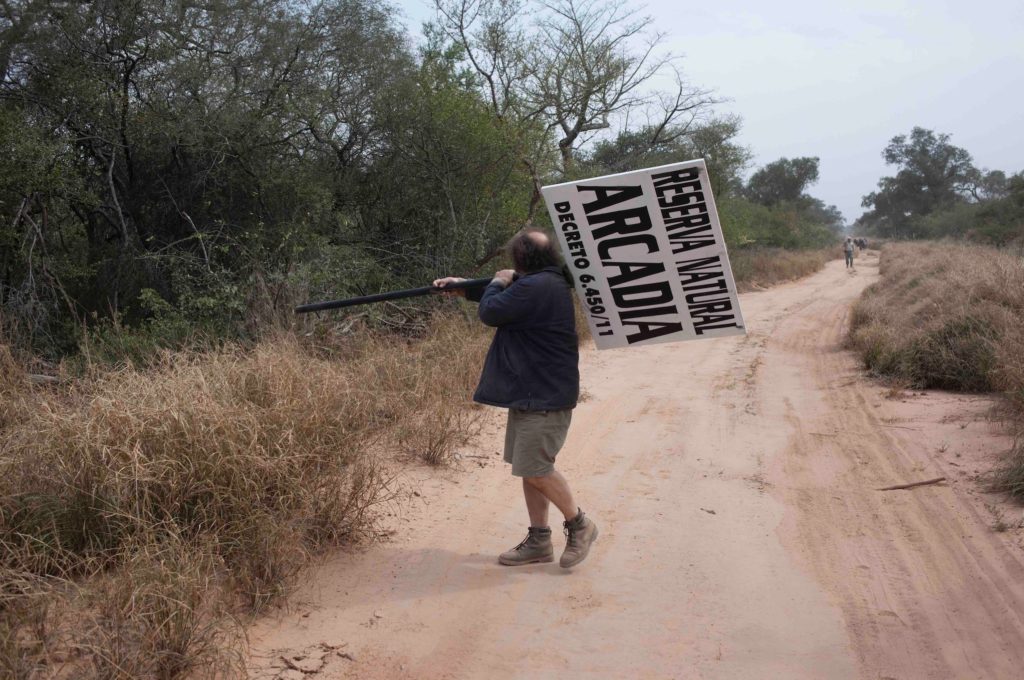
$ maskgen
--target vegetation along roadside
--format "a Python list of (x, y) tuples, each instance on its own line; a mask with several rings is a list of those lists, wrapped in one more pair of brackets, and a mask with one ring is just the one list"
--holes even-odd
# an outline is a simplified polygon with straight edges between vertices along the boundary
[(0, 677), (50, 677), (65, 670), (75, 677), (157, 678), (241, 676), (242, 618), (280, 600), (302, 568), (325, 549), (361, 539), (371, 524), (371, 511), (394, 496), (390, 470), (396, 456), (441, 464), (472, 433), (475, 411), (465, 409), (488, 336), (462, 314), (433, 319), (430, 336), (414, 340), (362, 330), (332, 345), (322, 338), (281, 337), (248, 349), (229, 345), (213, 351), (165, 353), (151, 368), (100, 368), (67, 384), (32, 386), (5, 346), (0, 351)]
[(849, 341), (871, 371), (909, 386), (978, 392), (997, 391), (1004, 396), (1007, 418), (1018, 435), (1017, 442), (993, 476), (993, 488), (1024, 500), (1024, 332), (1024, 259), (1008, 251), (986, 246), (957, 243), (918, 242), (887, 244), (881, 254), (881, 281), (867, 289), (853, 311)]

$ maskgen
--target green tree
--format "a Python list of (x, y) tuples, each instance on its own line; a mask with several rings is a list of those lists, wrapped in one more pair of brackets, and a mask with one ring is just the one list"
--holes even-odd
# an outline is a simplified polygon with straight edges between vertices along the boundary
[(825, 247), (834, 242), (844, 226), (843, 216), (837, 208), (809, 195), (806, 190), (817, 181), (819, 174), (819, 159), (815, 157), (800, 157), (792, 159), (782, 158), (767, 164), (755, 172), (737, 194), (729, 197), (722, 203), (723, 227), (730, 244), (740, 245), (797, 248)]
[(986, 170), (976, 170), (967, 186), (967, 190), (970, 195), (970, 199), (977, 203), (1005, 198), (1009, 195), (1012, 189), (1012, 178), (1008, 178), (1004, 172), (999, 170), (990, 171)]
[(724, 235), (730, 247), (777, 247), (793, 249), (826, 247), (835, 243), (843, 226), (842, 214), (833, 206), (826, 206), (820, 200), (808, 197), (798, 202), (786, 202), (770, 207), (759, 204), (741, 196), (731, 195), (718, 203)]
[(393, 273), (421, 281), (445, 272), (470, 273), (478, 262), (503, 244), (526, 219), (532, 185), (527, 167), (521, 163), (522, 145), (530, 139), (529, 128), (501, 125), (471, 79), (458, 65), (458, 50), (433, 39), (423, 51), (418, 73), (389, 94), (387, 152), (372, 168), (372, 187), (387, 196), (387, 200), (365, 205), (360, 213), (363, 224), (373, 225), (370, 234), (376, 252), (388, 255)]
[(1024, 247), (1024, 172), (1019, 172), (1005, 179), (1001, 185), (998, 197), (980, 204), (978, 213), (977, 234), (982, 239), (1000, 246), (1015, 244), (1019, 247)]
[(714, 194), (719, 198), (736, 191), (742, 186), (741, 174), (750, 162), (751, 152), (736, 142), (741, 122), (737, 116), (713, 117), (666, 131), (648, 127), (622, 131), (614, 139), (598, 141), (589, 153), (581, 154), (580, 175), (610, 174), (699, 158), (705, 159)]
[[(881, 154), (887, 164), (897, 166), (897, 175), (884, 177), (878, 183), (878, 190), (863, 197), (862, 206), (869, 209), (859, 220), (865, 227), (882, 236), (912, 236), (914, 221), (937, 211), (947, 209), (969, 200), (974, 192), (978, 191), (981, 174), (972, 164), (971, 155), (964, 149), (950, 144), (950, 134), (941, 134), (919, 127), (914, 127), (909, 136), (901, 135), (892, 138)], [(992, 177), (992, 183), (997, 183), (997, 177)]]
[(781, 158), (762, 167), (753, 174), (748, 181), (745, 193), (750, 200), (769, 207), (786, 201), (793, 202), (804, 197), (806, 189), (819, 179), (819, 157), (799, 157), (794, 159)]
[[(531, 223), (540, 201), (540, 187), (544, 182), (577, 176), (576, 165), (582, 146), (620, 122), (642, 119), (654, 142), (671, 141), (674, 135), (707, 112), (715, 100), (708, 91), (686, 83), (673, 56), (656, 53), (661, 37), (653, 31), (652, 20), (637, 13), (622, 0), (603, 2), (596, 0), (435, 0), (440, 28), (461, 51), (494, 115), (505, 126), (528, 128), (533, 144), (523, 144), (521, 160), (530, 173), (534, 186), (526, 222)], [(675, 86), (669, 91), (652, 91), (650, 85), (660, 76), (675, 76)], [(532, 133), (538, 124), (544, 132), (539, 139)]]
[[(40, 166), (61, 172), (60, 190), (40, 191), (24, 171), (2, 191), (10, 242), (29, 244), (14, 257), (23, 265), (4, 267), (0, 288), (5, 309), (28, 282), (50, 280), (32, 275), (44, 265), (64, 283), (78, 318), (143, 316), (154, 306), (138, 304), (142, 292), (151, 289), (196, 319), (224, 317), (258, 308), (256, 296), (272, 306), (287, 307), (278, 287), (302, 259), (320, 258), (322, 248), (364, 238), (373, 230), (358, 225), (359, 203), (383, 200), (377, 192), (365, 189), (370, 169), (386, 152), (383, 95), (412, 74), (414, 61), (387, 8), (376, 0), (336, 0), (305, 6), (281, 0), (246, 0), (202, 5), (177, 5), (148, 0), (102, 0), (92, 3), (5, 3), (4, 44), (0, 98), (6, 120), (17, 120), (21, 130), (1, 125), (0, 134), (45, 141)], [(34, 248), (25, 238), (46, 215), (46, 249)], [(48, 300), (55, 316), (58, 295), (35, 295)]]

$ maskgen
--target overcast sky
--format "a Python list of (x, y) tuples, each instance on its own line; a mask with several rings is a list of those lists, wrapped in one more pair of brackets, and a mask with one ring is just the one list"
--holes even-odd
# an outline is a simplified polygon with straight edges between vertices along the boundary
[[(839, 207), (850, 222), (862, 214), (861, 197), (874, 189), (879, 178), (895, 171), (881, 160), (881, 151), (893, 135), (908, 133), (916, 125), (952, 135), (952, 144), (968, 149), (978, 167), (1016, 172), (1024, 169), (1024, 0), (976, 0), (970, 3), (941, 0), (861, 0), (854, 2), (724, 0), (716, 3), (699, 3), (686, 0), (651, 0), (642, 5), (665, 36), (664, 49), (683, 56), (682, 69), (693, 84), (714, 89), (719, 96), (730, 100), (717, 110), (740, 115), (744, 121), (740, 141), (755, 153), (754, 168), (781, 157), (819, 156), (821, 177), (809, 193)], [(430, 0), (393, 0), (404, 13), (409, 30), (418, 38), (422, 22), (432, 16)]]

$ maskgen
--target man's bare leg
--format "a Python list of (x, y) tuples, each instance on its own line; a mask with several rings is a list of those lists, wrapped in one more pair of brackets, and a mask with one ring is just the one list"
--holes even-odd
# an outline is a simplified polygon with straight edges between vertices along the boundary
[(567, 539), (565, 550), (560, 559), (560, 567), (569, 568), (578, 564), (588, 555), (591, 544), (597, 539), (598, 531), (595, 523), (585, 516), (575, 503), (571, 491), (565, 478), (555, 470), (549, 476), (525, 478), (524, 481), (530, 484), (546, 498), (556, 505), (565, 517), (565, 524)]
[[(567, 521), (577, 517), (578, 509), (568, 484), (564, 477), (556, 470), (549, 475), (542, 477), (532, 477), (524, 478), (524, 490), (526, 494), (528, 510), (531, 514), (531, 522), (533, 522), (533, 515), (530, 509), (530, 495), (526, 490), (528, 486), (539, 492), (544, 498), (554, 504), (562, 513)], [(546, 520), (547, 508), (544, 508), (544, 519)], [(546, 522), (537, 526), (546, 526)]]
[(530, 521), (530, 526), (527, 538), (514, 548), (499, 555), (499, 562), (504, 565), (513, 566), (538, 562), (551, 562), (554, 558), (554, 554), (551, 539), (551, 530), (548, 526), (548, 514), (550, 502), (540, 489), (527, 478), (523, 478), (522, 486)]
[(548, 526), (548, 520), (549, 500), (541, 493), (539, 489), (529, 482), (527, 478), (523, 478), (522, 484), (526, 504), (530, 521), (530, 526), (535, 527), (544, 527)]

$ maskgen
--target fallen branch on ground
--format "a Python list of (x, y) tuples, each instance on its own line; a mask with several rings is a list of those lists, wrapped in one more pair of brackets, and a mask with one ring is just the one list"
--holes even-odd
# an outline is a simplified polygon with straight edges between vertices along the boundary
[(877, 489), (879, 491), (884, 491), (908, 489), (921, 486), (937, 484), (946, 481), (946, 477), (939, 477), (933, 479), (911, 483), (891, 486)]

